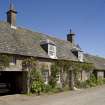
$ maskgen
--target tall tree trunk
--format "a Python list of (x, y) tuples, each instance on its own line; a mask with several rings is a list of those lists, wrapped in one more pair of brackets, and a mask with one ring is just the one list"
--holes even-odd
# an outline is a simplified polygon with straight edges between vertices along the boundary
[(61, 78), (60, 77), (62, 88), (64, 87), (64, 75), (63, 68), (62, 66), (60, 74)]
[(29, 96), (30, 92), (30, 69), (27, 74), (27, 93)]
[(69, 73), (69, 86), (71, 90), (74, 90), (74, 75), (73, 70), (70, 70)]

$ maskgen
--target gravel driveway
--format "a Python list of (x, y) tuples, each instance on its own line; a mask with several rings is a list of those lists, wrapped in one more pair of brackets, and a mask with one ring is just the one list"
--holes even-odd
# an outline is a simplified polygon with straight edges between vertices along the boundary
[(81, 90), (73, 91), (65, 92), (57, 94), (52, 95), (36, 96), (32, 96), (18, 95), (2, 96), (0, 98), (0, 105), (105, 105), (105, 84), (104, 86), (92, 88), (91, 89)]

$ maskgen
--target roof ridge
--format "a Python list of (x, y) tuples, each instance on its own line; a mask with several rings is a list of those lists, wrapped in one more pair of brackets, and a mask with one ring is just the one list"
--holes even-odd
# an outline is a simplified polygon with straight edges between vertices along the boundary
[(69, 41), (58, 38), (57, 37), (50, 34), (49, 35), (45, 33), (34, 31), (33, 30), (22, 27), (18, 27), (18, 30), (20, 28), (21, 29), (32, 32), (33, 33), (37, 33), (41, 35), (43, 35), (47, 37), (55, 39), (61, 41), (69, 43), (71, 42)]
[(87, 53), (83, 53), (86, 55), (87, 55), (98, 58), (103, 59), (105, 60), (105, 57), (99, 56), (100, 55), (95, 55)]

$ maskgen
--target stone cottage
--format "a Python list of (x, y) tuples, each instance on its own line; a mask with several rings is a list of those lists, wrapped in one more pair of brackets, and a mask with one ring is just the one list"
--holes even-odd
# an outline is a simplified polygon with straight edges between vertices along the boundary
[[(16, 26), (16, 16), (17, 12), (13, 7), (11, 3), (10, 6), (10, 7), (7, 13), (7, 21), (5, 22), (0, 22), (0, 54), (5, 54), (11, 57), (10, 66), (0, 71), (0, 85), (4, 84), (2, 83), (7, 83), (11, 85), (12, 88), (15, 92), (24, 93), (27, 91), (27, 78), (26, 80), (27, 75), (27, 71), (24, 71), (22, 68), (22, 62), (25, 58), (30, 57), (35, 57), (38, 61), (39, 65), (41, 66), (45, 65), (45, 67), (43, 69), (43, 75), (46, 85), (48, 82), (48, 76), (50, 75), (51, 63), (57, 60), (68, 60), (78, 62), (85, 62), (92, 63), (94, 64), (96, 68), (95, 68), (94, 72), (96, 75), (97, 76), (103, 76), (103, 72), (105, 74), (104, 69), (105, 71), (105, 59), (98, 57), (99, 58), (94, 58), (94, 56), (89, 56), (83, 53), (83, 52), (79, 46), (75, 44), (75, 33), (74, 33), (70, 30), (69, 34), (67, 34), (67, 40), (61, 40), (54, 37), (49, 36), (42, 33), (34, 32), (33, 32), (30, 30)], [(60, 82), (60, 81), (61, 80), (57, 81)], [(99, 62), (99, 66), (98, 64)]]
[(84, 58), (86, 62), (93, 63), (95, 68), (94, 69), (93, 73), (95, 74), (96, 78), (101, 78), (99, 77), (104, 78), (105, 78), (105, 58), (103, 58), (101, 57), (88, 54), (84, 54)]

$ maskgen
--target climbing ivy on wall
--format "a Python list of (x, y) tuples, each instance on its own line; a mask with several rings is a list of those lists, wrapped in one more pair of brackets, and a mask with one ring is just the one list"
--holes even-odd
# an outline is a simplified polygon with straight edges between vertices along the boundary
[[(65, 85), (64, 74), (67, 73), (71, 78), (71, 80), (69, 80), (69, 85), (72, 90), (74, 86), (77, 78), (77, 74), (81, 71), (83, 70), (87, 71), (91, 71), (93, 69), (93, 65), (92, 64), (77, 62), (62, 60), (57, 60), (56, 62), (55, 60), (51, 67), (51, 76), (49, 78), (49, 85), (53, 88), (55, 88), (57, 84), (58, 78), (59, 73), (60, 75), (60, 79), (62, 88), (64, 88), (66, 84)], [(44, 82), (43, 81), (42, 76), (40, 72), (40, 69), (39, 71), (37, 67), (36, 69), (37, 63), (37, 62), (35, 58), (31, 57), (29, 58), (25, 58), (27, 59), (23, 60), (23, 69), (28, 71), (27, 78), (28, 76), (27, 81), (27, 93), (30, 94), (32, 88), (33, 93), (34, 92), (41, 93), (39, 92), (43, 91)]]
[(5, 67), (9, 67), (10, 57), (9, 56), (4, 54), (0, 54), (0, 68), (2, 71)]
[(60, 70), (59, 66), (55, 63), (53, 65), (52, 63), (51, 70), (51, 75), (49, 79), (51, 80), (49, 80), (49, 84), (50, 84), (52, 88), (55, 88), (57, 84), (58, 78), (58, 77)]
[[(78, 76), (79, 72), (84, 71), (82, 70), (89, 72), (93, 70), (94, 66), (92, 64), (88, 63), (75, 62), (71, 61), (63, 60), (57, 60), (54, 64), (53, 66), (55, 66), (55, 71), (58, 70), (59, 71), (61, 80), (62, 88), (66, 86), (65, 85), (64, 76), (65, 72), (70, 74), (68, 74), (71, 78), (71, 79), (69, 83), (69, 87), (70, 85), (73, 89), (74, 86), (72, 85), (76, 85), (75, 84), (78, 79)], [(54, 67), (53, 68), (54, 70)]]
[(23, 70), (27, 70), (27, 94), (30, 94), (31, 90), (31, 82), (33, 74), (31, 77), (31, 75), (32, 71), (36, 70), (36, 61), (33, 57), (29, 57), (29, 58), (24, 59), (22, 63)]

